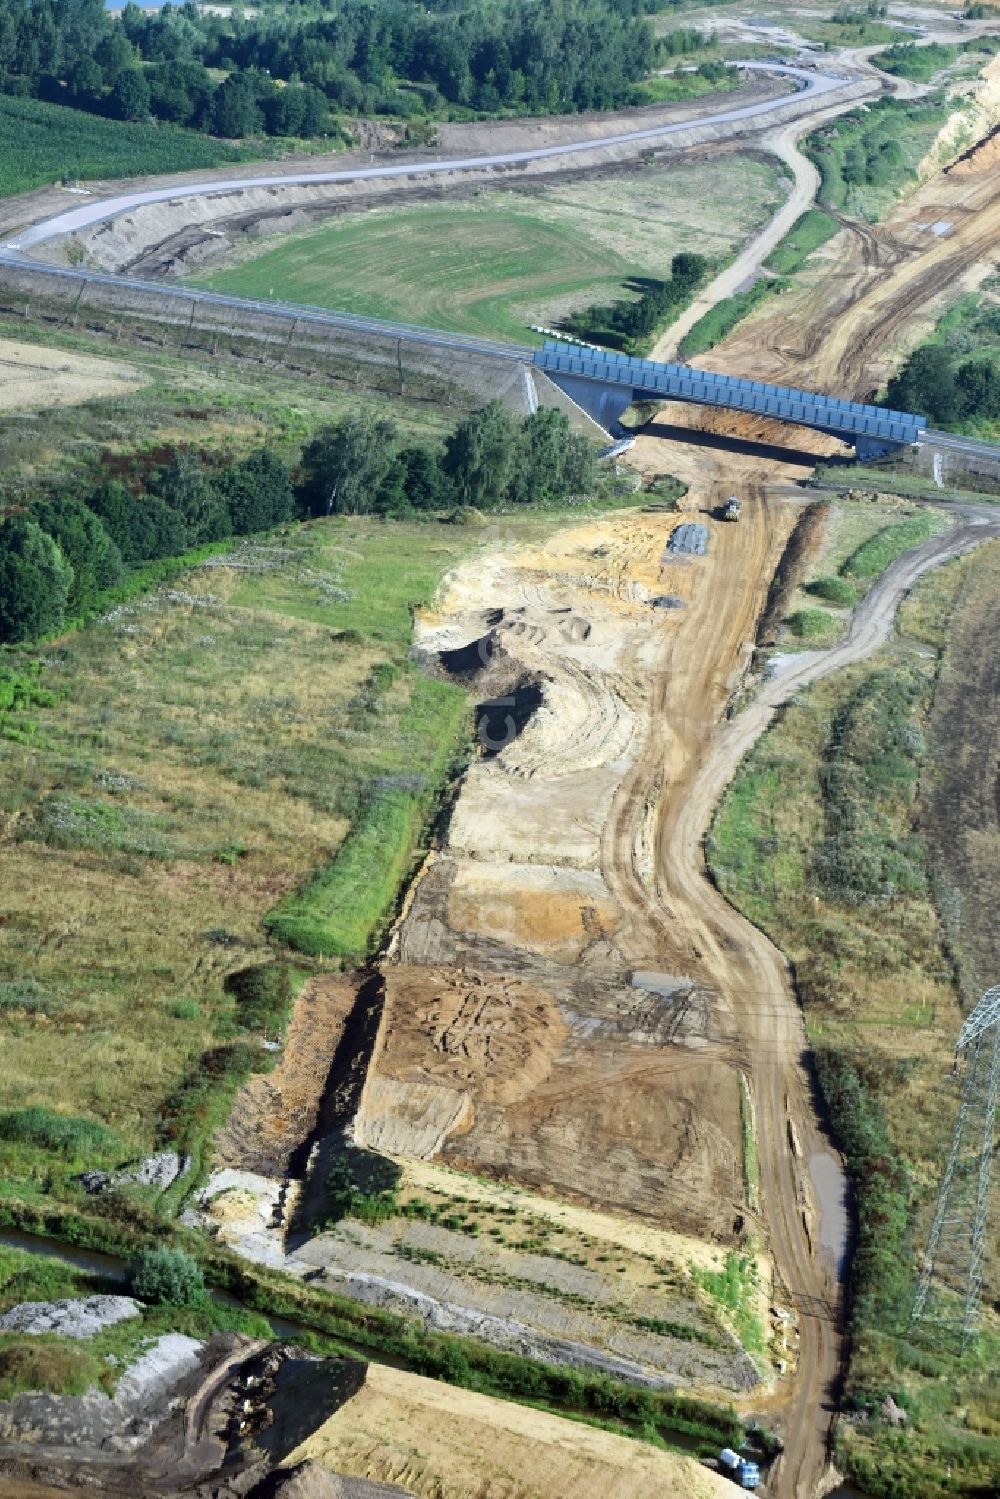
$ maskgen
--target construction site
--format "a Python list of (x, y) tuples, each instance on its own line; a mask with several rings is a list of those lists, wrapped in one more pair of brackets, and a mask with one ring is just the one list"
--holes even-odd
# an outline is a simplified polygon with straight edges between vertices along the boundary
[[(151, 751), (128, 762), (113, 716), (114, 658), (88, 646), (81, 679), (38, 707), (40, 756), (51, 751), (56, 713), (93, 749), (78, 784), (115, 773), (146, 812), (166, 784), (192, 825), (212, 820), (213, 782), (189, 729), (225, 631), (246, 642), (244, 727), (236, 717), (240, 667), (229, 665), (217, 742), (273, 732), (322, 750), (355, 727), (393, 633), (395, 668), (463, 698), (466, 733), (365, 956), (294, 954), (295, 1002), (263, 1069), (240, 1080), (199, 1159), (142, 1119), (147, 1159), (54, 1195), (12, 1182), (0, 1245), (15, 1256), (48, 1255), (103, 1300), (123, 1300), (127, 1261), (161, 1212), (220, 1303), (269, 1319), (252, 1333), (156, 1322), (133, 1365), (108, 1341), (116, 1387), (12, 1384), (0, 1405), (0, 1496), (62, 1493), (329, 1496), (724, 1496), (740, 1485), (782, 1499), (990, 1494), (1000, 1482), (1000, 1276), (990, 1169), (1000, 1057), (991, 879), (998, 850), (998, 671), (992, 639), (1000, 564), (1000, 449), (993, 430), (887, 410), (886, 385), (959, 306), (1000, 318), (1000, 59), (936, 81), (946, 102), (911, 177), (877, 214), (829, 206), (813, 147), (840, 117), (866, 120), (879, 101), (923, 99), (922, 86), (879, 68), (876, 45), (818, 44), (819, 11), (784, 5), (691, 13), (751, 56), (736, 92), (618, 112), (443, 124), (432, 148), (359, 150), (282, 165), (37, 190), (0, 201), (0, 419), (9, 477), (28, 490), (35, 460), (17, 424), (93, 406), (95, 429), (50, 443), (96, 441), (111, 476), (126, 411), (180, 383), (204, 433), (266, 434), (272, 398), (287, 431), (304, 434), (324, 401), (390, 414), (422, 439), (494, 399), (518, 420), (551, 406), (600, 449), (616, 500), (532, 519), (499, 511), (440, 526), (398, 624), (352, 622), (351, 604), (404, 564), (383, 542), (392, 520), (310, 520), (324, 553), (299, 552), (292, 527), (160, 584), (178, 591), (106, 616), (126, 690), (177, 711)], [(123, 844), (131, 940), (163, 968), (174, 907), (187, 966), (175, 1010), (276, 951), (264, 916), (348, 844), (350, 815), (274, 811), (278, 772), (247, 753), (226, 787), (231, 853), (145, 871)], [(65, 738), (3, 810), (11, 915), (0, 980), (24, 961), (31, 922), (45, 932), (39, 982), (82, 942), (77, 992), (89, 996), (102, 960), (91, 927), (103, 873), (89, 845), (43, 841), (29, 807), (76, 786)], [(723, 224), (711, 274), (629, 368), (611, 415), (533, 342), (614, 284), (619, 260), (669, 275), (670, 258), (705, 243), (707, 219)], [(348, 306), (324, 290), (344, 235), (418, 226), (431, 210), (500, 258), (536, 218), (554, 237), (577, 222), (591, 237), (561, 281), (485, 258), (460, 296), (417, 294), (400, 269)], [(88, 1023), (38, 1022), (22, 1004), (10, 1040), (11, 1100), (44, 1105), (45, 1075)], [(1000, 40), (997, 17), (890, 4), (885, 25), (926, 46)], [(0, 1379), (15, 1332), (64, 1338), (17, 1294), (20, 1258), (0, 1312)], [(660, 399), (640, 386), (640, 363), (705, 373), (701, 395)], [(823, 211), (830, 232), (786, 273), (772, 266), (805, 214)], [(869, 450), (846, 424), (850, 409), (911, 422)], [(695, 356), (684, 339), (739, 298), (741, 316)], [(156, 1074), (158, 1121), (185, 1108), (169, 1061)], [(64, 919), (30, 890), (63, 879), (82, 895)], [(142, 442), (183, 445), (190, 427), (181, 403)], [(153, 676), (146, 643), (184, 662), (180, 687)], [(760, 409), (723, 403), (721, 375), (754, 384)], [(768, 414), (771, 386), (808, 401), (795, 418)], [(567, 369), (606, 357), (580, 339), (560, 343)], [(67, 1097), (94, 1099), (66, 1060)], [(254, 391), (232, 415), (227, 380)]]

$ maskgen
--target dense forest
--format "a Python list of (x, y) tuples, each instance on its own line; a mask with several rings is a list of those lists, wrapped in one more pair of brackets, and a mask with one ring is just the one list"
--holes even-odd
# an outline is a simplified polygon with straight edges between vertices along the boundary
[(124, 120), (158, 119), (234, 139), (252, 135), (315, 136), (332, 129), (330, 111), (428, 117), (459, 108), (486, 114), (604, 109), (632, 103), (636, 86), (658, 63), (703, 45), (697, 31), (680, 29), (657, 41), (646, 13), (670, 7), (653, 0), (432, 0), (340, 0), (260, 9), (253, 14), (209, 15), (190, 3), (149, 12), (130, 2), (118, 18), (105, 12), (102, 0), (0, 0), (0, 92), (59, 103)]
[(495, 401), (459, 421), (440, 450), (403, 444), (394, 423), (350, 416), (319, 430), (303, 450), (295, 472), (265, 447), (237, 461), (217, 463), (195, 452), (178, 450), (154, 468), (144, 468), (141, 456), (76, 487), (45, 493), (5, 515), (0, 498), (0, 642), (20, 642), (49, 634), (106, 606), (129, 572), (213, 542), (266, 531), (291, 520), (335, 514), (377, 514), (385, 517), (560, 502), (589, 491), (595, 479), (591, 445), (570, 430), (566, 416), (548, 407), (519, 420)]

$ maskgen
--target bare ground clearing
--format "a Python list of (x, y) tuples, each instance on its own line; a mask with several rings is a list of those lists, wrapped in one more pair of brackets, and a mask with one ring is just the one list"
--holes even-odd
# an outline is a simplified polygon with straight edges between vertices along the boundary
[(58, 405), (71, 405), (105, 397), (130, 394), (147, 382), (148, 377), (140, 370), (124, 362), (92, 358), (12, 340), (0, 340), (0, 412), (39, 410)]

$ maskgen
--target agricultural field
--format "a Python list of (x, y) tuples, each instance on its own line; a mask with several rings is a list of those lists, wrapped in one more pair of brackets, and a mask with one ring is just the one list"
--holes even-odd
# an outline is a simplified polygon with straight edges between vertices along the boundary
[(481, 192), (471, 199), (346, 215), (315, 230), (290, 236), (282, 244), (248, 249), (231, 268), (218, 267), (195, 278), (198, 284), (260, 298), (271, 296), (523, 342), (530, 340), (530, 324), (551, 325), (574, 308), (615, 299), (631, 276), (666, 276), (677, 251), (692, 250), (721, 260), (771, 215), (782, 196), (781, 179), (773, 166), (742, 155), (689, 165), (653, 166), (612, 180), (557, 182), (538, 192)]
[(35, 100), (0, 97), (0, 198), (56, 181), (90, 180), (136, 176), (209, 167), (275, 155), (272, 145), (238, 146), (178, 127), (111, 120), (60, 105)]

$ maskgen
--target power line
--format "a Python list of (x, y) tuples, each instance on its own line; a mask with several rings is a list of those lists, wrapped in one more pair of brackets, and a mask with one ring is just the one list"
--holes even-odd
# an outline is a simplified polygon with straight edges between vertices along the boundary
[(934, 1324), (949, 1338), (959, 1338), (963, 1351), (975, 1332), (980, 1313), (997, 1103), (1000, 1090), (1000, 985), (987, 991), (962, 1026), (956, 1045), (954, 1071), (962, 1080), (962, 1095), (950, 1152), (946, 1163), (911, 1317), (911, 1325)]

